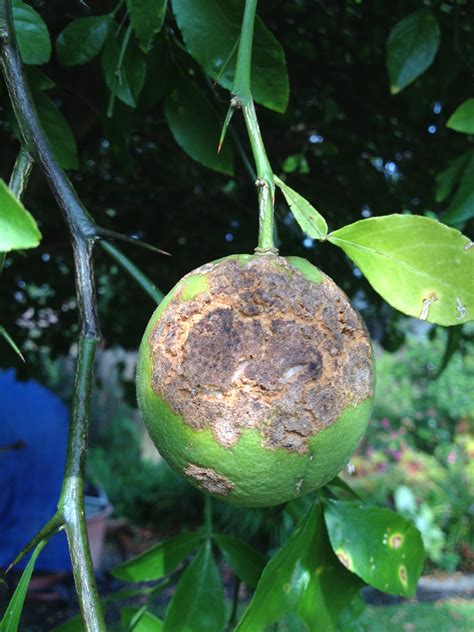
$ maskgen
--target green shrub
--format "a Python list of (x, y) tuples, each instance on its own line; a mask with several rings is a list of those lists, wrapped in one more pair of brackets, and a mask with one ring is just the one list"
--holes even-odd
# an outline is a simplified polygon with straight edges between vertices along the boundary
[[(104, 488), (117, 516), (126, 517), (134, 524), (160, 526), (160, 528), (173, 528), (173, 521), (185, 527), (187, 522), (192, 521), (202, 502), (198, 494), (183, 478), (178, 475), (163, 461), (155, 463), (141, 459), (140, 450), (140, 430), (136, 423), (124, 416), (110, 423), (97, 442), (96, 446), (90, 449), (88, 461), (88, 474), (91, 481)], [(193, 499), (198, 506), (193, 505)]]
[(461, 419), (474, 419), (474, 393), (472, 387), (474, 383), (474, 342), (465, 343), (465, 353), (455, 353), (444, 371), (437, 377), (438, 370), (442, 363), (446, 346), (447, 332), (439, 330), (434, 340), (428, 340), (428, 334), (407, 335), (407, 343), (400, 350), (393, 354), (385, 352), (379, 355), (376, 362), (377, 378), (377, 391), (375, 401), (374, 418), (378, 420), (389, 419), (392, 426), (398, 426), (403, 419), (411, 421), (414, 432), (409, 435), (415, 446), (432, 452), (440, 442), (451, 440), (455, 425)]

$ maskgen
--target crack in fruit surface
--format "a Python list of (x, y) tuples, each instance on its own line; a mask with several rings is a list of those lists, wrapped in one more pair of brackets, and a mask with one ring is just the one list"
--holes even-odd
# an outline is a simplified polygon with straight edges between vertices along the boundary
[[(184, 296), (186, 285), (176, 291), (148, 335), (152, 366), (152, 389), (193, 429), (211, 429), (216, 442), (228, 448), (234, 446), (245, 429), (257, 429), (262, 439), (262, 447), (269, 449), (283, 448), (288, 451), (303, 454), (308, 451), (308, 440), (338, 419), (344, 410), (373, 396), (373, 373), (371, 345), (363, 322), (344, 294), (333, 281), (321, 273), (319, 283), (311, 280), (284, 258), (276, 256), (254, 256), (244, 262), (231, 258), (203, 266), (187, 276), (203, 275), (206, 280), (201, 291), (191, 298)], [(186, 474), (201, 482), (209, 480), (198, 470)], [(224, 488), (213, 493), (227, 493), (230, 488)]]

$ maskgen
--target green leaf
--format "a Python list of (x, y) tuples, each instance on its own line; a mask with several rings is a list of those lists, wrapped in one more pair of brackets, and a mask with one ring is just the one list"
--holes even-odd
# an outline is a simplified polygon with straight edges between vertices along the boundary
[[(128, 630), (133, 630), (133, 632), (161, 632), (163, 628), (163, 621), (147, 611), (147, 605), (141, 608), (131, 607), (125, 607), (120, 609), (120, 619), (123, 632), (128, 632)], [(80, 615), (77, 615), (63, 624), (51, 630), (50, 632), (86, 632)], [(147, 593), (143, 589), (130, 591), (123, 590), (118, 592), (117, 594), (107, 595), (106, 600), (113, 600), (118, 599), (122, 600), (139, 597), (144, 598)]]
[[(244, 4), (243, 0), (173, 0), (172, 4), (174, 13), (188, 51), (204, 69), (207, 74), (225, 88), (231, 90), (235, 71), (236, 55), (234, 55), (222, 73), (222, 69), (240, 35), (241, 24)], [(285, 112), (288, 103), (289, 93), (289, 85), (284, 51), (280, 44), (258, 17), (255, 23), (251, 76), (251, 91), (255, 101), (277, 112)]]
[(322, 517), (321, 505), (317, 504), (312, 507), (297, 525), (285, 545), (271, 560), (265, 568), (252, 600), (236, 628), (236, 632), (263, 632), (270, 625), (289, 613), (296, 613), (304, 622), (308, 629), (317, 632), (330, 632), (339, 628), (339, 621), (347, 607), (351, 607), (362, 585), (359, 579), (346, 570), (338, 561), (331, 548)]
[(56, 85), (54, 81), (48, 76), (38, 68), (34, 66), (26, 66), (25, 70), (28, 82), (30, 89), (33, 93), (47, 90), (52, 89)]
[(327, 504), (324, 514), (331, 544), (340, 561), (352, 572), (360, 576), (363, 580), (382, 591), (403, 596), (415, 596), (416, 586), (424, 565), (425, 555), (421, 535), (413, 524), (391, 510), (366, 506), (356, 502), (330, 500)]
[(147, 53), (150, 48), (154, 38), (161, 29), (165, 18), (167, 6), (167, 0), (127, 0), (127, 7), (133, 29), (143, 51)]
[(456, 131), (467, 134), (474, 134), (474, 98), (469, 98), (460, 105), (451, 116), (446, 124), (447, 127)]
[(342, 249), (356, 264), (364, 274), (374, 289), (390, 304), (405, 314), (446, 326), (459, 324), (474, 318), (474, 286), (472, 273), (474, 257), (474, 249), (469, 246), (469, 239), (456, 230), (448, 227), (435, 220), (419, 216), (394, 214), (382, 217), (374, 217), (356, 222), (329, 234), (328, 240)]
[(231, 175), (233, 171), (233, 158), (232, 151), (229, 145), (224, 145), (220, 153), (217, 152), (221, 126), (218, 115), (211, 104), (194, 83), (179, 71), (175, 71), (174, 82), (170, 93), (165, 100), (165, 115), (174, 138), (180, 147), (192, 158), (209, 168)]
[(202, 534), (198, 533), (184, 533), (172, 538), (164, 541), (158, 544), (136, 557), (122, 564), (113, 570), (112, 573), (117, 578), (127, 581), (138, 582), (155, 580), (167, 575), (175, 570), (180, 563), (194, 550), (202, 539)]
[(232, 536), (221, 534), (214, 534), (214, 539), (221, 550), (226, 561), (233, 570), (237, 576), (249, 586), (255, 588), (262, 573), (267, 561), (264, 555), (238, 538)]
[(23, 63), (27, 64), (40, 65), (47, 63), (50, 58), (52, 50), (51, 42), (47, 26), (41, 17), (31, 6), (20, 0), (13, 0), (12, 10), (17, 40), (20, 53)]
[(32, 248), (37, 247), (41, 239), (41, 234), (31, 214), (26, 210), (21, 202), (12, 193), (4, 181), (0, 179), (0, 252), (6, 252), (13, 250)]
[(293, 173), (296, 171), (301, 174), (309, 174), (310, 170), (307, 160), (304, 154), (294, 154), (287, 156), (282, 165), (282, 168), (285, 173)]
[(181, 577), (167, 611), (163, 632), (223, 632), (226, 613), (224, 599), (224, 592), (218, 569), (213, 557), (210, 541), (206, 541), (194, 559), (189, 565)]
[(85, 64), (97, 57), (100, 53), (103, 47), (113, 21), (110, 15), (101, 15), (81, 18), (69, 23), (59, 35), (56, 41), (56, 49), (60, 65), (67, 67)]
[(77, 615), (64, 623), (52, 629), (50, 632), (85, 632), (84, 624), (80, 615)]
[(445, 349), (439, 366), (435, 375), (435, 379), (438, 379), (447, 368), (454, 354), (459, 351), (461, 342), (463, 341), (463, 326), (462, 325), (455, 327), (451, 327), (448, 332)]
[(120, 618), (122, 629), (126, 632), (130, 631), (137, 632), (161, 632), (163, 629), (163, 621), (158, 618), (148, 611), (142, 611), (142, 609), (131, 607), (123, 607), (120, 612)]
[(313, 238), (323, 240), (326, 238), (328, 231), (327, 223), (320, 213), (303, 197), (284, 183), (281, 179), (274, 175), (275, 184), (281, 189), (290, 208), (297, 222), (304, 233)]
[(47, 543), (47, 540), (42, 540), (35, 548), (28, 563), (23, 572), (20, 580), (10, 601), (0, 625), (0, 632), (17, 632), (19, 628), (19, 623), (26, 595), (37, 558)]
[(474, 151), (469, 150), (451, 161), (448, 167), (437, 174), (435, 179), (437, 183), (435, 197), (436, 202), (440, 203), (447, 199), (452, 192), (462, 173), (470, 157), (474, 155)]
[(169, 53), (166, 39), (162, 30), (155, 41), (152, 48), (148, 53), (146, 59), (146, 66), (147, 66), (145, 82), (139, 97), (139, 106), (142, 111), (152, 109), (162, 99), (167, 90), (170, 64)]
[(62, 113), (50, 98), (42, 92), (37, 92), (33, 96), (37, 111), (43, 128), (51, 144), (56, 158), (63, 169), (78, 169), (78, 164), (77, 146), (74, 135), (67, 121)]
[(442, 217), (442, 221), (447, 224), (455, 226), (462, 224), (474, 216), (474, 151), (472, 151), (468, 160), (464, 167), (458, 189), (453, 197), (445, 215)]
[(9, 345), (22, 360), (25, 361), (24, 357), (19, 348), (14, 341), (5, 328), (1, 325), (0, 326), (0, 336), (4, 338)]
[(429, 9), (422, 9), (411, 14), (399, 21), (392, 29), (389, 36), (387, 46), (387, 65), (390, 79), (392, 95), (398, 93), (422, 74), (432, 64), (438, 48), (440, 39), (439, 27), (435, 17)]
[[(145, 57), (134, 39), (124, 40), (128, 33), (118, 40), (112, 30), (108, 36), (102, 53), (101, 60), (105, 82), (111, 93), (127, 105), (131, 107), (136, 107), (138, 99), (144, 84), (146, 75), (146, 64)], [(123, 59), (121, 57), (121, 49), (124, 48)]]
[(342, 491), (345, 495), (350, 497), (351, 499), (355, 499), (362, 500), (360, 496), (341, 478), (337, 476), (326, 484), (327, 487)]

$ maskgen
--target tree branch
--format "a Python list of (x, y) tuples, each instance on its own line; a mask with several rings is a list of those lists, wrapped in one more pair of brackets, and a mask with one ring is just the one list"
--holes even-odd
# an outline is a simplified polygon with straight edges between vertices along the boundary
[(85, 469), (87, 450), (87, 433), (97, 339), (89, 337), (82, 337), (79, 344), (71, 419), (65, 475), (58, 508), (64, 517), (65, 528), (68, 540), (76, 588), (84, 622), (88, 631), (100, 632), (106, 629), (96, 585), (87, 532), (85, 515), (84, 494)]
[(55, 158), (49, 142), (41, 126), (23, 70), (16, 42), (12, 13), (11, 0), (0, 0), (0, 63), (11, 102), (16, 116), (25, 150), (40, 167), (59, 206), (67, 223), (71, 237), (75, 264), (75, 277), (81, 330), (77, 363), (75, 389), (72, 411), (66, 469), (62, 492), (58, 505), (58, 515), (63, 518), (68, 538), (79, 603), (86, 630), (90, 632), (102, 632), (106, 630), (96, 587), (88, 541), (84, 505), (84, 484), (90, 399), (96, 346), (100, 335), (99, 323), (97, 313), (92, 262), (92, 250), (97, 231), (95, 224), (79, 198), (70, 180), (59, 166)]

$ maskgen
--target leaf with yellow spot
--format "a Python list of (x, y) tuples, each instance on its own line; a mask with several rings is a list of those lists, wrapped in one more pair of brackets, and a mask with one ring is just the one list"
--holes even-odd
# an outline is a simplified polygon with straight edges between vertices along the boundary
[(253, 598), (237, 627), (235, 632), (263, 632), (273, 623), (290, 613), (296, 614), (310, 630), (321, 630), (331, 632), (341, 628), (343, 618), (347, 617), (354, 622), (360, 612), (361, 604), (358, 593), (363, 584), (358, 578), (340, 565), (331, 548), (322, 516), (321, 506), (317, 503), (300, 521), (284, 546), (272, 559), (265, 568)]
[(423, 567), (425, 556), (423, 544), (420, 533), (413, 524), (394, 512), (381, 508), (366, 506), (354, 501), (340, 501), (330, 500), (326, 505), (324, 514), (331, 544), (337, 556), (343, 565), (368, 583), (382, 591), (403, 596), (413, 596)]
[(471, 241), (458, 231), (432, 219), (422, 216), (393, 214), (381, 217), (375, 217), (355, 222), (329, 234), (328, 240), (343, 250), (361, 270), (374, 289), (390, 304), (405, 314), (445, 326), (457, 325), (474, 319), (474, 248)]

